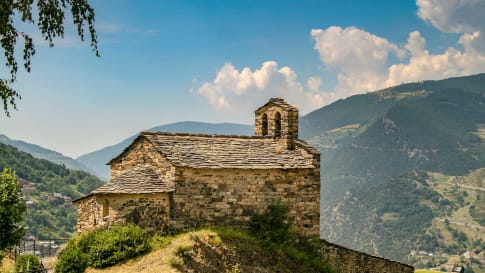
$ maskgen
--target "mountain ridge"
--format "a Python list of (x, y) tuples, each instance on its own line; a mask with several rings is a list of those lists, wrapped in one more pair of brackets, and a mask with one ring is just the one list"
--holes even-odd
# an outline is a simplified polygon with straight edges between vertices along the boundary
[(20, 140), (14, 140), (3, 134), (0, 134), (0, 142), (6, 144), (10, 145), (39, 159), (44, 159), (60, 165), (65, 165), (67, 168), (75, 170), (80, 170), (91, 173), (93, 172), (90, 169), (81, 163), (70, 157), (64, 155), (56, 151), (45, 148), (39, 145), (30, 143)]

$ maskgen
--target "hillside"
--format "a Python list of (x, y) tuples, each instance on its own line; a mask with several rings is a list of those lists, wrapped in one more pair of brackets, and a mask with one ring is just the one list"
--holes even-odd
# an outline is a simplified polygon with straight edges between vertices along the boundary
[[(184, 122), (180, 122), (154, 127), (145, 131), (156, 132), (183, 133), (217, 134), (228, 135), (250, 135), (254, 133), (253, 126), (247, 125), (228, 123), (218, 123), (218, 124), (198, 122), (191, 122), (188, 121)], [(107, 180), (109, 177), (109, 167), (105, 164), (119, 154), (138, 136), (134, 135), (119, 143), (84, 155), (76, 159), (79, 162), (87, 166), (95, 172), (99, 176)]]
[[(474, 76), (407, 84), (367, 94), (350, 97), (313, 112), (302, 118), (302, 135), (322, 151), (322, 236), (334, 242), (372, 253), (385, 253), (390, 257), (403, 261), (409, 260), (411, 250), (443, 251), (448, 244), (458, 244), (457, 235), (440, 245), (429, 231), (444, 213), (464, 210), (466, 205), (458, 199), (446, 196), (430, 183), (435, 175), (450, 177), (462, 177), (463, 187), (474, 187), (474, 181), (485, 178), (480, 168), (485, 167), (485, 73)], [(466, 240), (467, 247), (454, 249), (447, 254), (461, 254), (467, 250), (474, 249), (472, 245), (479, 238), (469, 233)], [(475, 223), (483, 223), (484, 216), (478, 206), (474, 206)]]
[(248, 272), (268, 273), (272, 272), (291, 273), (295, 272), (310, 273), (327, 271), (320, 270), (309, 262), (302, 262), (304, 254), (295, 250), (291, 253), (282, 250), (278, 251), (261, 246), (257, 240), (246, 233), (232, 230), (202, 230), (198, 231), (180, 234), (168, 241), (163, 238), (161, 247), (141, 257), (127, 261), (127, 262), (103, 269), (88, 268), (85, 273), (100, 273), (137, 272), (141, 273), (162, 272)]
[(75, 231), (76, 217), (76, 210), (71, 200), (81, 197), (104, 183), (96, 177), (85, 172), (76, 170), (71, 170), (63, 166), (55, 164), (43, 159), (38, 159), (27, 153), (23, 152), (12, 146), (0, 143), (0, 169), (7, 167), (15, 170), (21, 184), (23, 194), (27, 204), (27, 208), (25, 220), (29, 234), (41, 238), (65, 238), (69, 237), (71, 233)]
[(92, 173), (92, 171), (84, 165), (69, 157), (63, 155), (55, 151), (47, 149), (37, 145), (18, 140), (11, 139), (5, 135), (0, 134), (0, 142), (15, 147), (21, 151), (31, 154), (35, 158), (48, 160), (56, 164), (63, 165), (68, 168), (74, 170), (79, 170), (87, 172)]

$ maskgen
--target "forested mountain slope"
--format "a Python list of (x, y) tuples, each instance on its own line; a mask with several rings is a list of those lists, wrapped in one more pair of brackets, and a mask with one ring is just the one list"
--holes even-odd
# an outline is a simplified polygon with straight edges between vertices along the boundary
[(75, 207), (70, 201), (84, 195), (103, 184), (103, 182), (96, 177), (83, 171), (71, 170), (63, 166), (52, 163), (49, 161), (35, 158), (30, 154), (23, 152), (12, 146), (0, 143), (0, 169), (8, 167), (16, 171), (16, 175), (18, 176), (21, 183), (23, 195), (27, 203), (27, 210), (25, 219), (29, 234), (41, 238), (65, 238), (75, 231), (76, 219), (77, 216)]
[(35, 157), (35, 158), (44, 159), (60, 165), (63, 165), (70, 169), (76, 170), (80, 170), (88, 172), (92, 172), (87, 167), (73, 159), (69, 157), (65, 156), (58, 152), (48, 149), (44, 148), (40, 146), (23, 141), (18, 140), (14, 140), (10, 138), (5, 135), (0, 134), (0, 142), (15, 147), (21, 151), (28, 153)]
[[(485, 74), (473, 76), (407, 84), (345, 99), (310, 113), (301, 120), (302, 135), (322, 151), (322, 236), (332, 241), (372, 253), (386, 253), (389, 257), (405, 261), (412, 250), (423, 249), (438, 251), (445, 251), (449, 245), (454, 243), (453, 239), (445, 240), (436, 240), (437, 233), (429, 232), (438, 218), (445, 217), (444, 212), (451, 214), (480, 200), (481, 190), (467, 188), (465, 193), (473, 197), (468, 204), (458, 202), (456, 198), (439, 192), (430, 182), (436, 174), (448, 177), (466, 177), (462, 179), (466, 187), (469, 175), (485, 178), (480, 169), (485, 167)], [(480, 238), (469, 232), (466, 245), (472, 248), (473, 243)], [(477, 222), (483, 222), (484, 215), (476, 212)], [(430, 245), (432, 238), (441, 244)], [(452, 251), (465, 251), (460, 248)]]

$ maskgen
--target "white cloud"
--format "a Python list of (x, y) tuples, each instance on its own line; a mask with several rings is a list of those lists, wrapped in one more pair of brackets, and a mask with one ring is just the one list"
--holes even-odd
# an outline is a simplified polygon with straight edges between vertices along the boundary
[[(311, 35), (315, 41), (315, 49), (319, 52), (321, 61), (329, 68), (337, 72), (338, 76), (338, 84), (333, 95), (338, 98), (414, 81), (436, 79), (480, 73), (485, 71), (485, 21), (482, 17), (485, 12), (485, 0), (452, 0), (448, 1), (434, 0), (417, 0), (419, 17), (430, 23), (438, 29), (442, 31), (462, 34), (458, 41), (456, 46), (450, 46), (444, 52), (436, 54), (430, 54), (426, 47), (426, 39), (417, 31), (411, 32), (405, 46), (401, 47), (383, 38), (354, 27), (342, 28), (334, 26), (324, 30), (320, 29), (312, 30)], [(388, 64), (388, 58), (391, 53), (399, 58), (408, 57), (405, 62), (400, 62), (393, 64)]]
[(320, 77), (312, 76), (307, 79), (307, 85), (309, 90), (315, 92), (319, 91), (322, 83), (322, 81)]
[(238, 71), (231, 63), (227, 63), (218, 71), (214, 80), (210, 82), (206, 82), (198, 88), (198, 93), (208, 99), (210, 103), (216, 107), (219, 111), (227, 113), (246, 113), (251, 112), (259, 106), (266, 102), (270, 97), (280, 97), (299, 108), (301, 112), (305, 113), (323, 105), (324, 103), (324, 97), (322, 93), (316, 92), (308, 92), (297, 78), (297, 75), (289, 66), (279, 67), (277, 63), (273, 61), (268, 61), (263, 63), (261, 67), (253, 71), (248, 66)]
[(385, 85), (392, 86), (407, 82), (412, 82), (421, 80), (440, 79), (449, 77), (479, 73), (485, 71), (485, 55), (481, 54), (469, 45), (477, 38), (478, 33), (472, 34), (465, 34), (460, 38), (459, 43), (463, 45), (464, 51), (450, 46), (443, 54), (430, 54), (425, 48), (425, 40), (421, 36), (419, 32), (415, 31), (410, 34), (406, 47), (409, 51), (411, 55), (408, 63), (396, 64), (389, 67), (389, 75)]
[(440, 0), (417, 0), (418, 12), (418, 16), (431, 24), (438, 29), (443, 32), (464, 34), (462, 38), (466, 35), (475, 35), (475, 36), (472, 42), (468, 44), (469, 48), (473, 48), (475, 50), (485, 54), (485, 22), (484, 18), (485, 12), (485, 1), (481, 0), (448, 0), (444, 1)]
[(211, 104), (226, 112), (251, 111), (270, 97), (283, 97), (300, 108), (304, 113), (342, 98), (408, 82), (432, 79), (437, 79), (485, 72), (485, 21), (482, 17), (485, 13), (485, 0), (417, 0), (418, 16), (443, 32), (456, 33), (461, 35), (456, 44), (448, 47), (444, 52), (432, 54), (426, 49), (426, 39), (417, 31), (411, 32), (405, 45), (400, 46), (384, 38), (355, 27), (346, 27), (332, 26), (325, 29), (313, 29), (310, 34), (315, 43), (314, 49), (318, 51), (320, 59), (327, 69), (337, 73), (337, 84), (331, 92), (321, 90), (323, 82), (319, 76), (308, 77), (305, 86), (297, 78), (297, 74), (289, 67), (279, 67), (275, 61), (263, 63), (259, 69), (253, 71), (248, 67), (238, 70), (228, 63), (219, 70), (215, 79), (198, 87), (198, 93), (208, 98)]
[(416, 31), (410, 33), (406, 48), (410, 54), (410, 58), (407, 64), (396, 64), (389, 67), (389, 76), (386, 85), (393, 85), (420, 80), (437, 79), (485, 72), (485, 20), (482, 19), (485, 12), (485, 1), (481, 0), (451, 0), (447, 1), (435, 0), (417, 0), (418, 10), (419, 17), (430, 23), (439, 30), (445, 32), (462, 34), (457, 43), (462, 46), (462, 49), (458, 47), (450, 47), (440, 54), (430, 54), (425, 48), (425, 39)]
[(485, 22), (483, 19), (485, 12), (485, 1), (481, 0), (417, 0), (418, 12), (418, 16), (424, 20), (431, 23), (435, 27), (441, 31), (453, 33), (460, 33), (480, 31), (485, 29)]
[(355, 27), (342, 28), (337, 26), (333, 26), (326, 29), (315, 29), (311, 31), (311, 35), (315, 42), (315, 48), (319, 53), (321, 61), (330, 69), (338, 72), (338, 78), (339, 82), (336, 91), (341, 93), (341, 97), (374, 90), (383, 87), (386, 79), (386, 72), (389, 55), (393, 54), (399, 58), (403, 58), (405, 53), (401, 48), (385, 39)]

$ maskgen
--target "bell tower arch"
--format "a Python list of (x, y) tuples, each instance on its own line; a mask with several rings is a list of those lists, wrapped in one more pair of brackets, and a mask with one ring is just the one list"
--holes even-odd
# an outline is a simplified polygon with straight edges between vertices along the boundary
[(267, 103), (259, 108), (255, 112), (255, 135), (260, 136), (271, 137), (279, 140), (284, 144), (286, 149), (294, 149), (294, 140), (298, 139), (298, 109), (284, 101), (282, 98), (271, 98)]

